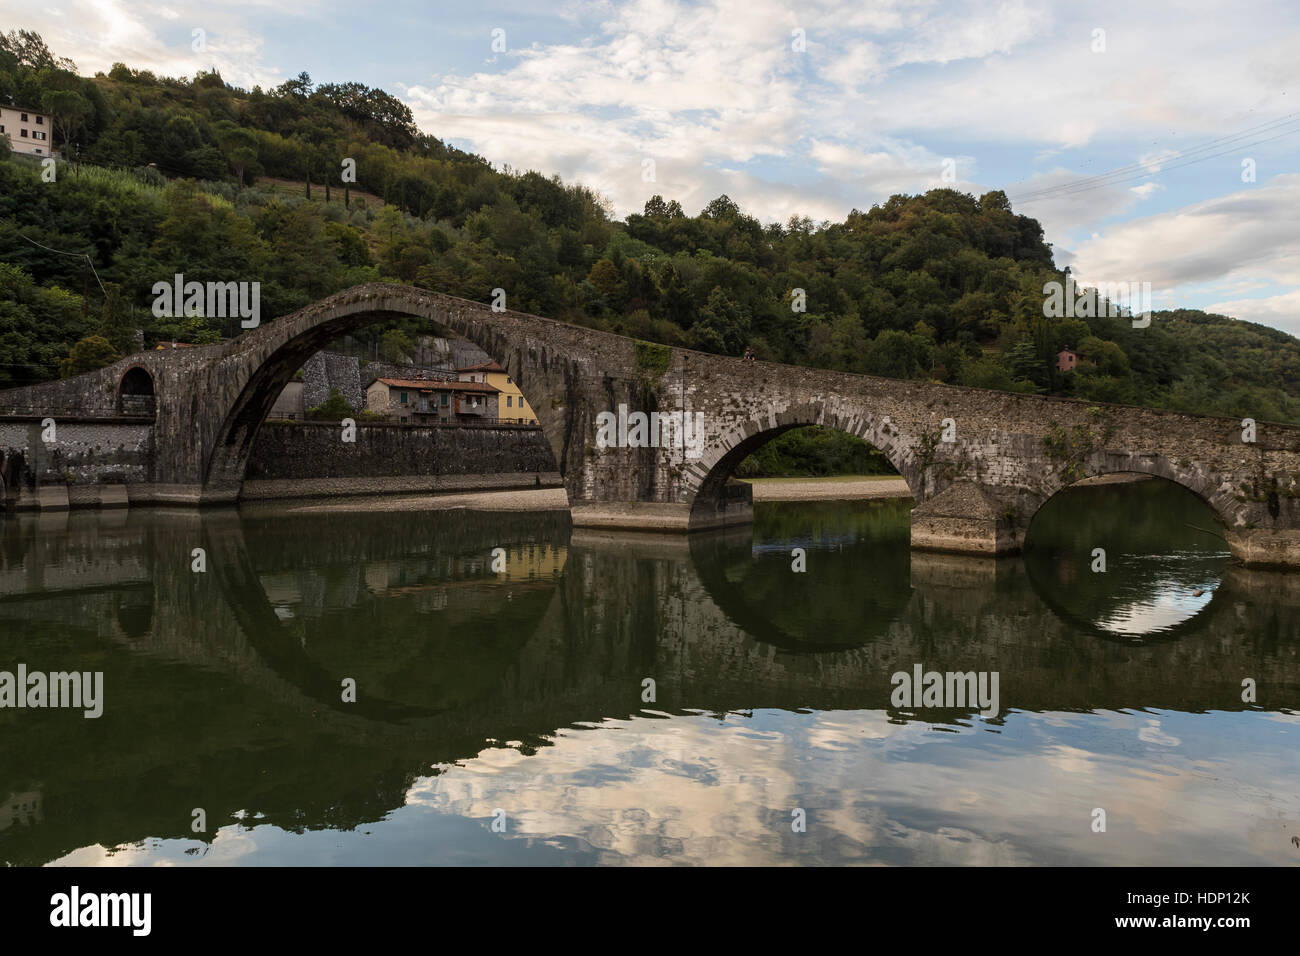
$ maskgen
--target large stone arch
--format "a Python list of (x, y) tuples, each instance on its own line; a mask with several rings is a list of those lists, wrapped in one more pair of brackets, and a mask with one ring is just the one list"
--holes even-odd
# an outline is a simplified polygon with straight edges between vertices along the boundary
[(742, 461), (776, 437), (795, 428), (817, 425), (835, 429), (864, 440), (880, 451), (905, 481), (915, 499), (917, 489), (923, 487), (922, 475), (910, 446), (900, 441), (900, 434), (885, 417), (856, 415), (828, 409), (823, 402), (791, 404), (781, 411), (772, 410), (763, 415), (750, 418), (718, 436), (705, 450), (700, 459), (688, 470), (687, 491), (692, 497), (692, 523), (697, 526), (727, 524), (725, 513), (735, 505), (726, 488), (727, 483)]
[(477, 345), (505, 368), (531, 403), (563, 476), (572, 457), (566, 421), (553, 398), (564, 381), (563, 358), (519, 333), (517, 313), (495, 313), (488, 307), (407, 286), (360, 287), (279, 319), (242, 337), (235, 382), (237, 391), (216, 431), (203, 468), (204, 497), (228, 497), (243, 482), (256, 433), (284, 386), (310, 356), (344, 334), (396, 317), (420, 317)]

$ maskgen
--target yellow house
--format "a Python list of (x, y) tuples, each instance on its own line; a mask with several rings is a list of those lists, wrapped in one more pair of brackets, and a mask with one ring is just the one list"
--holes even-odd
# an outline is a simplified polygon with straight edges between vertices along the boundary
[(488, 363), (457, 369), (459, 381), (480, 382), (495, 386), (500, 391), (497, 414), (499, 419), (532, 424), (537, 424), (537, 418), (515, 382), (497, 362), (493, 361)]

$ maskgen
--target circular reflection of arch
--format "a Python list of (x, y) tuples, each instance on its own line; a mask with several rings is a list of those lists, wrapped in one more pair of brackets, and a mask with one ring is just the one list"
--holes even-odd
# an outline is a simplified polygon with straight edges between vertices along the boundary
[(1075, 628), (1112, 640), (1143, 642), (1175, 639), (1202, 629), (1211, 621), (1213, 599), (1223, 579), (1230, 556), (1213, 509), (1196, 493), (1172, 480), (1133, 473), (1116, 473), (1136, 480), (1088, 478), (1060, 490), (1035, 513), (1026, 535), (1023, 558), (1030, 582), (1048, 607)]
[[(208, 565), (214, 572), (240, 629), (266, 665), (306, 697), (337, 712), (387, 723), (401, 723), (462, 713), (463, 700), (443, 701), (433, 706), (380, 696), (361, 687), (354, 702), (341, 701), (339, 673), (314, 658), (281, 619), (250, 553), (245, 530), (254, 531), (262, 522), (256, 519), (248, 530), (241, 519), (208, 525), (203, 531), (209, 554)], [(355, 515), (357, 527), (365, 527), (364, 537), (348, 534), (338, 515), (331, 516), (330, 531), (338, 536), (339, 547), (356, 549), (366, 541), (391, 549), (417, 538), (427, 552), (436, 550), (421, 534), (418, 517), (431, 521), (475, 521), (513, 528), (527, 536), (535, 532), (539, 523), (552, 532), (561, 525), (567, 530), (567, 515), (493, 515), (459, 512), (449, 515), (415, 515), (396, 513)], [(531, 634), (520, 614), (530, 607), (526, 592), (533, 588), (535, 598), (542, 590), (552, 604), (564, 569), (563, 549), (539, 542), (515, 542), (516, 537), (503, 532), (498, 540), (510, 553), (514, 566), (510, 573), (490, 574), (482, 567), (482, 577), (495, 578), (503, 592), (506, 623), (525, 626), (513, 639), (525, 644)], [(310, 564), (313, 555), (304, 552), (301, 537), (283, 534), (283, 528), (255, 538), (260, 559), (293, 558)], [(484, 565), (491, 561), (490, 549), (479, 548), (474, 560)], [(405, 589), (404, 582), (383, 582), (383, 588)], [(364, 581), (367, 591), (380, 586), (376, 580)]]
[[(884, 636), (911, 600), (908, 507), (899, 501), (799, 503), (798, 512), (783, 514), (778, 510), (758, 515), (752, 528), (695, 533), (690, 540), (691, 559), (706, 592), (727, 617), (756, 639), (794, 653), (835, 652), (862, 646)], [(792, 549), (804, 548), (808, 570), (801, 574), (792, 571)]]

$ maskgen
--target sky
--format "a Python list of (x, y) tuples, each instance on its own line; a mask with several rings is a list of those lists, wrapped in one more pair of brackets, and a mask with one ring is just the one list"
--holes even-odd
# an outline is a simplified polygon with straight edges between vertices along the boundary
[[(1061, 3), (1050, 0), (884, 0), (781, 2), (770, 0), (570, 0), (556, 3), (389, 0), (383, 6), (315, 0), (125, 2), (121, 0), (0, 1), (0, 29), (34, 29), (86, 76), (119, 62), (173, 76), (216, 67), (233, 85), (271, 87), (305, 70), (315, 82), (355, 81), (385, 89), (410, 105), (420, 129), (503, 167), (554, 174), (601, 191), (621, 219), (657, 192), (694, 213), (723, 192), (764, 223), (800, 216), (837, 221), (892, 196), (946, 186), (973, 193), (1004, 189), (1017, 211), (1041, 220), (1057, 261), (1086, 283), (1150, 282), (1155, 308), (1200, 307), (1300, 334), (1300, 9), (1295, 0)], [(204, 50), (195, 52), (194, 30), (203, 30)]]

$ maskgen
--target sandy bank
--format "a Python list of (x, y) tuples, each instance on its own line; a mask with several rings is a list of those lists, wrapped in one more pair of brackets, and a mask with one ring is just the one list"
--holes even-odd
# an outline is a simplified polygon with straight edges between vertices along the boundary
[(568, 502), (564, 488), (551, 488), (467, 493), (342, 497), (293, 501), (258, 502), (241, 505), (241, 511), (304, 514), (318, 513), (420, 511), (463, 509), (485, 511), (535, 511), (568, 510)]
[(751, 479), (754, 502), (882, 499), (887, 498), (899, 499), (912, 497), (910, 490), (902, 477), (888, 476), (848, 476), (832, 478)]
[[(506, 490), (442, 494), (405, 494), (349, 496), (310, 499), (245, 502), (240, 509), (249, 512), (267, 511), (301, 514), (320, 513), (394, 511), (418, 511), (464, 509), (486, 511), (535, 511), (566, 510), (569, 504), (563, 488), (545, 489)], [(843, 477), (828, 479), (758, 479), (751, 482), (755, 502), (810, 501), (910, 498), (911, 494), (905, 482), (898, 477)]]

